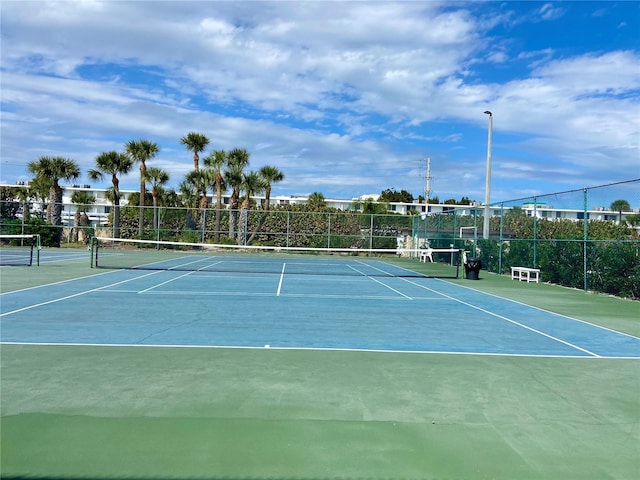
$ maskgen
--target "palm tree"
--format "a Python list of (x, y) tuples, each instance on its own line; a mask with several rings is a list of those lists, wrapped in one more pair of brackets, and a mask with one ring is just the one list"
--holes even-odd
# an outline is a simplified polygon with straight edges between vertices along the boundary
[(22, 188), (16, 188), (15, 193), (22, 207), (22, 214), (23, 222), (28, 222), (30, 215), (30, 203), (33, 193), (30, 186)]
[(265, 192), (265, 210), (269, 210), (270, 199), (272, 184), (274, 183), (283, 181), (285, 177), (283, 172), (273, 166), (265, 165), (259, 170), (259, 174), (266, 183)]
[(206, 194), (208, 186), (208, 175), (206, 170), (191, 170), (185, 177), (185, 181), (193, 186), (197, 195), (198, 200), (197, 204), (201, 209), (207, 208), (208, 204), (208, 200)]
[(193, 212), (197, 207), (200, 196), (199, 190), (193, 182), (193, 178), (191, 178), (188, 173), (184, 180), (179, 184), (180, 200), (186, 208), (186, 226), (188, 230), (194, 230), (197, 226), (193, 218)]
[(182, 207), (183, 205), (180, 195), (172, 188), (164, 191), (163, 199), (166, 207)]
[(219, 242), (220, 230), (220, 222), (222, 206), (222, 195), (223, 191), (226, 187), (224, 181), (224, 176), (223, 172), (227, 159), (227, 153), (223, 150), (215, 150), (206, 157), (204, 161), (205, 165), (206, 166), (215, 172), (216, 201), (215, 222), (215, 242)]
[(180, 143), (186, 146), (187, 150), (191, 151), (193, 152), (194, 170), (199, 171), (199, 154), (205, 150), (210, 141), (206, 135), (200, 133), (194, 132), (190, 132), (185, 136), (180, 139)]
[(629, 202), (623, 199), (619, 199), (614, 201), (613, 201), (610, 207), (611, 210), (619, 213), (619, 221), (621, 224), (622, 220), (622, 212), (626, 211), (627, 212), (631, 211), (631, 207)]
[(321, 192), (313, 192), (308, 198), (306, 204), (310, 210), (320, 211), (326, 209), (326, 200), (324, 196)]
[(267, 165), (261, 168), (258, 172), (259, 176), (263, 179), (265, 194), (265, 203), (264, 210), (259, 223), (252, 233), (247, 243), (251, 243), (258, 231), (261, 230), (268, 215), (270, 207), (270, 200), (272, 184), (284, 180), (284, 173), (275, 167)]
[(241, 186), (245, 193), (244, 199), (241, 207), (240, 224), (238, 228), (238, 244), (246, 244), (246, 234), (248, 222), (248, 213), (251, 203), (251, 197), (260, 192), (266, 188), (266, 184), (259, 174), (252, 171), (245, 174), (244, 173)]
[[(47, 222), (53, 225), (62, 225), (62, 204), (63, 190), (59, 183), (62, 179), (69, 181), (78, 179), (80, 175), (80, 170), (77, 164), (72, 160), (67, 158), (42, 156), (37, 161), (31, 162), (27, 165), (29, 172), (49, 183), (50, 187), (49, 192), (49, 203), (47, 207)], [(61, 229), (56, 232), (55, 241), (57, 246), (59, 246), (62, 232)]]
[[(78, 242), (80, 228), (89, 225), (89, 220), (86, 212), (89, 206), (95, 203), (96, 199), (93, 195), (86, 191), (75, 191), (71, 197), (71, 202), (77, 207), (74, 216), (74, 228), (73, 241)], [(84, 233), (85, 239), (89, 237), (86, 233)]]
[(144, 227), (144, 211), (146, 192), (146, 184), (145, 177), (147, 168), (145, 163), (155, 157), (159, 151), (159, 147), (156, 143), (146, 140), (131, 140), (125, 144), (125, 152), (131, 157), (134, 162), (140, 163), (140, 192), (139, 205), (140, 209), (139, 214), (139, 236), (142, 236)]
[(128, 155), (114, 151), (104, 152), (98, 155), (95, 160), (96, 164), (96, 169), (89, 170), (89, 178), (96, 181), (102, 180), (105, 175), (111, 175), (113, 202), (114, 209), (113, 214), (113, 234), (116, 239), (120, 236), (120, 200), (121, 196), (120, 192), (118, 175), (128, 174), (133, 167), (133, 161)]
[(249, 162), (249, 154), (247, 150), (238, 148), (234, 148), (227, 154), (227, 168), (225, 174), (225, 180), (232, 190), (229, 206), (230, 211), (229, 226), (229, 236), (232, 240), (235, 236), (238, 218), (238, 207), (243, 178), (243, 171)]
[(40, 203), (40, 207), (38, 215), (40, 219), (43, 219), (43, 212), (48, 211), (47, 203), (47, 199), (51, 185), (51, 181), (43, 177), (37, 176), (29, 182), (29, 188), (33, 197), (34, 201)]
[(160, 168), (152, 167), (145, 171), (144, 181), (150, 183), (153, 202), (153, 229), (159, 229), (158, 202), (159, 197), (163, 190), (162, 186), (166, 184), (170, 179), (168, 172)]

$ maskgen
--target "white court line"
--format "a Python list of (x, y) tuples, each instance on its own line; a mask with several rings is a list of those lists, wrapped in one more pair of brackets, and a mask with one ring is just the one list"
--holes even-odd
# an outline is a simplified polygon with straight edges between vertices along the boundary
[[(471, 290), (474, 292), (490, 296), (505, 301), (511, 302), (547, 313), (553, 315), (561, 317), (613, 333), (619, 334), (625, 336), (635, 339), (640, 339), (640, 337), (616, 330), (584, 320), (572, 317), (522, 302), (486, 292), (467, 286), (445, 281), (434, 277), (433, 280), (446, 283), (448, 285), (459, 288)], [(415, 273), (415, 271), (398, 266), (396, 267), (408, 272)], [(431, 290), (439, 294), (441, 293), (436, 290)], [(425, 274), (425, 278), (432, 278), (427, 276)]]
[(78, 253), (77, 255), (60, 256), (60, 255), (53, 256), (47, 255), (43, 258), (41, 255), (40, 260), (40, 264), (46, 264), (59, 262), (66, 261), (72, 262), (73, 261), (87, 261), (88, 257), (86, 255), (81, 257)]
[(462, 285), (451, 284), (461, 288), (465, 288), (473, 291), (477, 293), (481, 293), (495, 298), (508, 301), (540, 311), (557, 316), (593, 327), (613, 333), (640, 340), (640, 337), (613, 329), (580, 319), (548, 310), (543, 308), (521, 302), (516, 300), (510, 299), (493, 294), (474, 289), (474, 288)]
[(276, 294), (276, 296), (280, 296), (281, 292), (281, 290), (284, 278), (286, 263), (283, 263), (282, 270), (280, 276)]
[[(116, 289), (112, 290), (103, 290), (102, 293), (108, 294), (113, 293), (117, 294), (126, 293), (135, 294), (154, 295), (175, 296), (179, 297), (202, 296), (236, 296), (240, 297), (247, 296), (276, 297), (275, 293), (267, 292), (218, 291), (211, 290), (203, 291), (166, 290), (158, 291), (146, 291)], [(363, 299), (385, 301), (405, 301), (405, 299), (396, 295), (392, 296), (382, 295), (364, 295), (342, 294), (299, 293), (282, 293), (278, 296), (284, 297), (303, 298), (351, 299), (358, 300)], [(433, 302), (438, 301), (450, 301), (450, 299), (429, 297), (411, 297), (412, 300), (417, 301)]]
[[(407, 299), (412, 300), (411, 297), (395, 289), (374, 277), (367, 274), (361, 271), (350, 265), (348, 267), (379, 284), (389, 289)], [(372, 267), (373, 268), (388, 274), (388, 272), (384, 272), (383, 270)], [(363, 262), (360, 262), (366, 265), (371, 266)]]
[(0, 314), (0, 317), (2, 317), (13, 314), (28, 310), (42, 306), (59, 302), (65, 300), (106, 289), (114, 286), (130, 282), (142, 278), (160, 273), (162, 271), (155, 271), (150, 273), (110, 284), (70, 295), (32, 305), (15, 310), (3, 313)]
[[(148, 292), (163, 285), (173, 282), (181, 278), (191, 275), (191, 274), (220, 263), (222, 262), (218, 261), (200, 268), (197, 270), (188, 272), (184, 274), (160, 283), (138, 292), (138, 293), (143, 294)], [(190, 262), (186, 264), (181, 264), (180, 266), (172, 267), (167, 270), (174, 271), (175, 268), (179, 268), (185, 265), (188, 265), (192, 263), (197, 263), (197, 261), (193, 261), (195, 262)]]
[(107, 344), (70, 342), (66, 343), (60, 342), (21, 342), (1, 341), (0, 345), (59, 347), (88, 347), (111, 348), (154, 348), (177, 349), (216, 349), (259, 350), (272, 351), (276, 350), (285, 351), (331, 351), (360, 353), (416, 354), (474, 356), (503, 357), (536, 358), (581, 359), (593, 361), (614, 359), (619, 360), (638, 360), (640, 357), (610, 356), (570, 355), (546, 354), (533, 354), (486, 352), (447, 351), (431, 350), (394, 350), (355, 348), (319, 347), (297, 347), (271, 346), (267, 349), (263, 346), (217, 345), (203, 345), (197, 344), (193, 345), (179, 344), (123, 344), (119, 343)]
[(459, 303), (495, 317), (506, 321), (543, 336), (568, 346), (575, 349), (596, 357), (601, 357), (595, 353), (571, 343), (537, 329), (533, 328), (509, 318), (495, 313), (459, 299), (409, 280), (405, 278), (401, 278), (402, 280), (422, 288), (436, 293)]
[(111, 271), (103, 272), (70, 279), (62, 280), (41, 285), (38, 285), (24, 288), (1, 293), (0, 292), (0, 296), (8, 295), (21, 292), (42, 288), (73, 282), (104, 275), (112, 274), (117, 271), (113, 270)]

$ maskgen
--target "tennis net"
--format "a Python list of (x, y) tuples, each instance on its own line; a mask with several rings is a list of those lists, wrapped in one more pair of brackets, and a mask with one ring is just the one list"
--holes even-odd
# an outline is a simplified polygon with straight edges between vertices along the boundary
[(34, 234), (20, 234), (10, 235), (2, 234), (0, 237), (0, 265), (6, 266), (10, 265), (23, 266), (32, 266), (34, 262), (39, 266), (40, 235)]
[(460, 249), (439, 250), (433, 262), (420, 261), (420, 250), (378, 249), (317, 248), (232, 245), (94, 237), (92, 243), (92, 268), (155, 270), (272, 274), (349, 275), (458, 278), (460, 269), (461, 253)]

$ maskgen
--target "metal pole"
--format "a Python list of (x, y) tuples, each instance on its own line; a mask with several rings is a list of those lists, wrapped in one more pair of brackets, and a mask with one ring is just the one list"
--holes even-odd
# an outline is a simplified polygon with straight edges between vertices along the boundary
[(483, 239), (489, 239), (490, 202), (490, 194), (491, 172), (492, 142), (492, 125), (493, 121), (492, 112), (488, 111), (484, 111), (485, 114), (489, 115), (488, 138), (487, 152), (486, 173), (485, 198), (483, 231)]
[(538, 227), (537, 220), (537, 198), (535, 195), (533, 198), (534, 203), (533, 224), (533, 263), (532, 267), (537, 269), (537, 231)]
[(500, 231), (499, 236), (500, 234), (499, 243), (499, 273), (501, 276), (503, 272), (502, 265), (503, 241), (504, 211), (504, 203), (501, 204), (500, 219)]
[(584, 215), (583, 224), (583, 288), (585, 292), (588, 291), (588, 258), (587, 254), (588, 240), (588, 192), (587, 188), (583, 188), (583, 217)]
[(373, 234), (374, 222), (374, 218), (373, 214), (370, 214), (370, 229), (369, 248), (372, 249), (373, 247)]

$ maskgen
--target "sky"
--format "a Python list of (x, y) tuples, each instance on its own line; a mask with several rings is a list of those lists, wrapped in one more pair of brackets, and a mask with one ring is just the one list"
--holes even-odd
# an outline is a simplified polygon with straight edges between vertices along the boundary
[[(491, 202), (640, 178), (640, 1), (541, 2), (313, 1), (53, 1), (3, 0), (0, 4), (1, 52), (0, 184), (30, 180), (26, 165), (44, 155), (71, 158), (81, 167), (80, 183), (109, 188), (109, 177), (102, 184), (89, 181), (87, 174), (102, 151), (123, 151), (126, 141), (144, 139), (157, 143), (161, 152), (147, 164), (167, 170), (173, 189), (193, 167), (192, 155), (179, 141), (190, 131), (206, 134), (212, 141), (202, 157), (214, 150), (246, 149), (250, 154), (250, 171), (269, 164), (283, 171), (286, 179), (274, 185), (272, 195), (306, 195), (318, 191), (328, 198), (350, 199), (391, 189), (425, 196), (428, 157), (430, 161), (430, 197), (484, 200), (489, 126), (487, 111), (492, 111)], [(122, 189), (139, 189), (138, 168), (120, 179)], [(627, 200), (640, 208), (639, 194)]]

